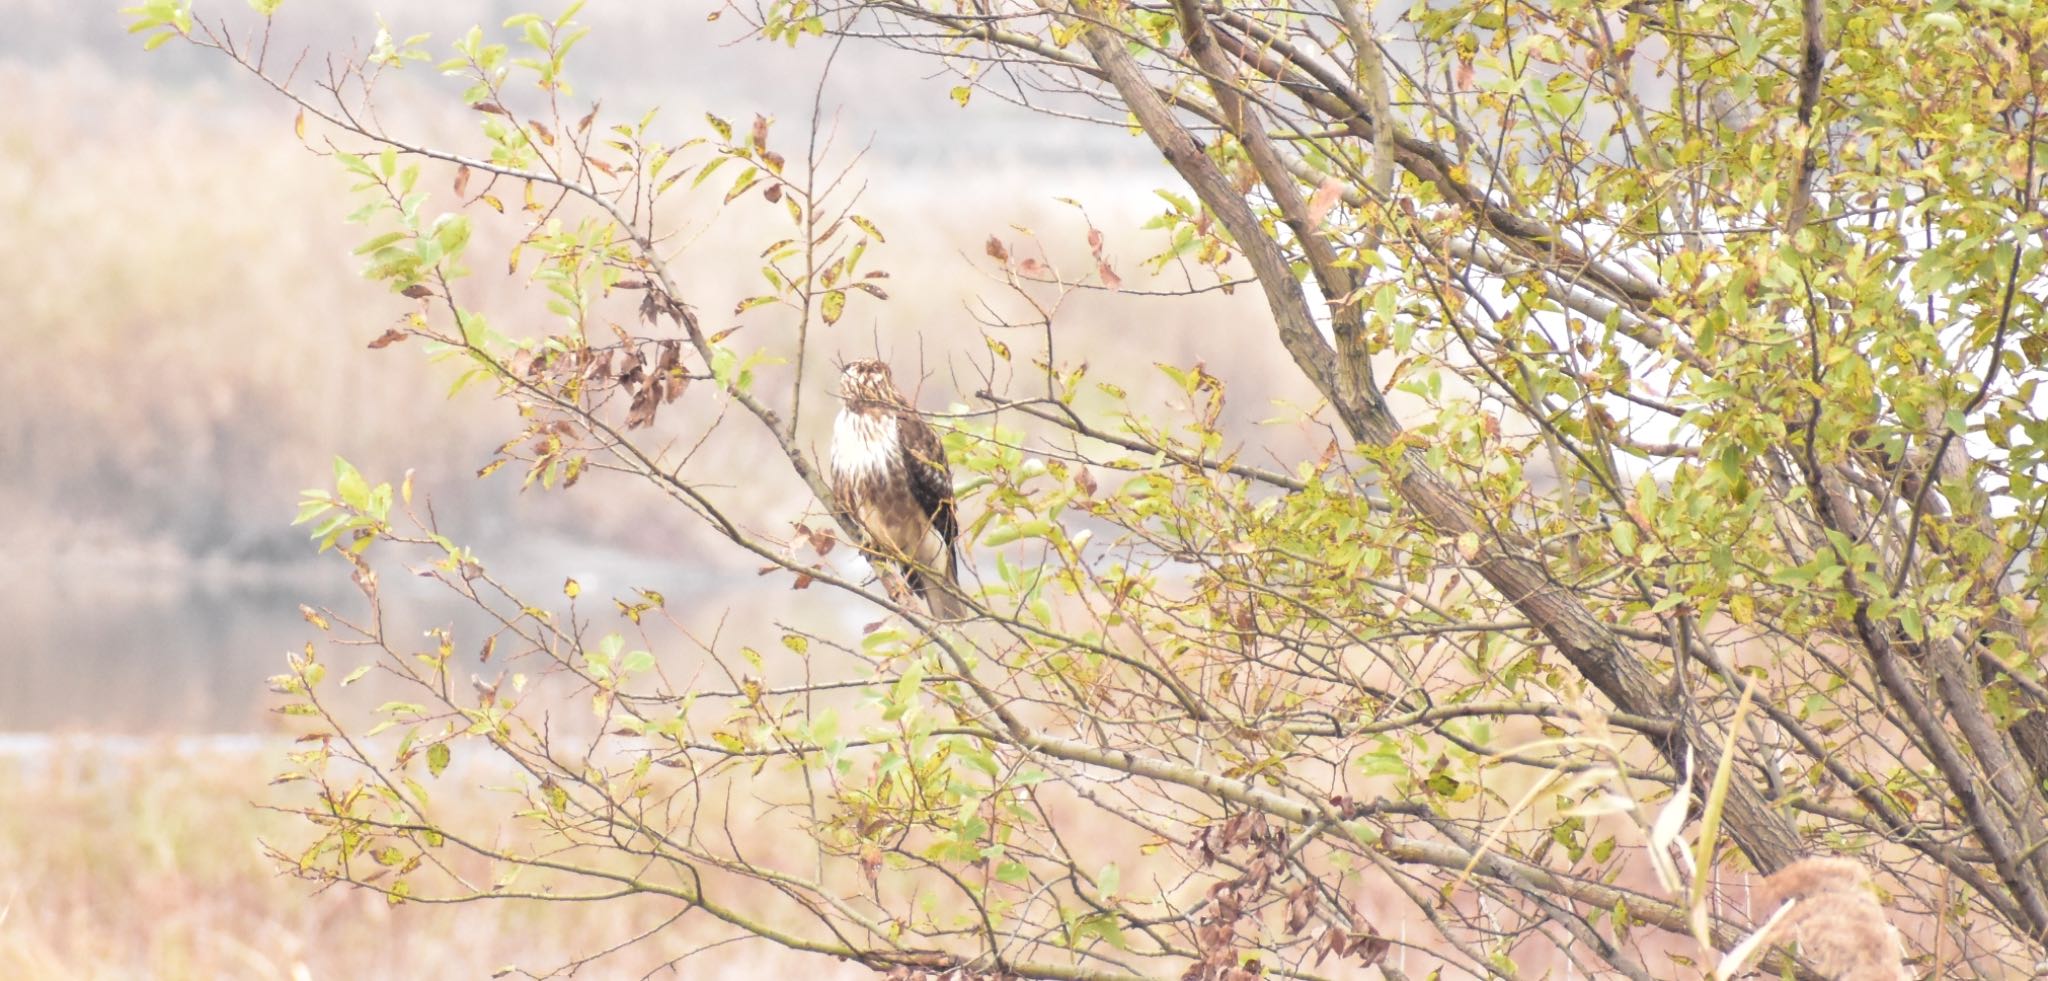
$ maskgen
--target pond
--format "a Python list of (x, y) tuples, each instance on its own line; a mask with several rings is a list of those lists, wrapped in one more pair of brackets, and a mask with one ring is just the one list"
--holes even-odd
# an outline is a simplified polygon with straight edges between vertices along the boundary
[[(0, 581), (0, 623), (6, 626), (0, 657), (0, 733), (175, 735), (269, 734), (280, 731), (267, 678), (286, 670), (286, 655), (322, 635), (302, 617), (301, 603), (353, 616), (367, 608), (341, 563), (328, 556), (297, 563), (259, 568), (158, 566), (97, 569), (72, 565), (14, 570), (13, 581)], [(584, 612), (599, 614), (602, 627), (612, 606), (606, 597), (642, 586), (690, 600), (693, 609), (778, 600), (786, 594), (748, 573), (725, 571), (619, 551), (559, 543), (538, 543), (492, 566), (494, 573), (532, 602), (560, 601), (562, 579), (574, 575), (585, 589)], [(474, 648), (486, 618), (434, 583), (408, 575), (395, 564), (379, 564), (390, 636), (419, 638), (430, 626), (449, 625)], [(323, 659), (349, 655), (327, 647)]]

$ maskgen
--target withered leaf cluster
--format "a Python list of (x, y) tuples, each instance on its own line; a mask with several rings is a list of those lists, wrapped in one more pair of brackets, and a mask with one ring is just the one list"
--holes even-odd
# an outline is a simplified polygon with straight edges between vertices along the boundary
[(661, 405), (672, 403), (687, 390), (691, 377), (682, 367), (682, 342), (678, 339), (642, 340), (630, 338), (611, 345), (581, 347), (561, 352), (521, 353), (513, 358), (507, 369), (514, 377), (570, 395), (594, 396), (610, 387), (630, 399), (625, 425), (628, 430), (651, 426)]
[(1292, 850), (1288, 836), (1258, 811), (1240, 811), (1220, 824), (1210, 824), (1195, 836), (1191, 846), (1199, 865), (1206, 868), (1240, 850), (1249, 854), (1235, 863), (1243, 871), (1234, 878), (1218, 881), (1210, 887), (1205, 905), (1195, 917), (1198, 958), (1182, 975), (1182, 981), (1251, 981), (1263, 975), (1261, 963), (1241, 956), (1239, 927), (1276, 903), (1285, 915), (1284, 932), (1300, 935), (1327, 905), (1338, 902), (1345, 908), (1323, 918), (1330, 923), (1315, 948), (1319, 965), (1327, 956), (1357, 957), (1366, 968), (1383, 960), (1391, 948), (1390, 942), (1370, 929), (1354, 929), (1349, 924), (1365, 924), (1362, 915), (1347, 899), (1327, 893), (1318, 882), (1303, 877), (1288, 885), (1282, 877)]

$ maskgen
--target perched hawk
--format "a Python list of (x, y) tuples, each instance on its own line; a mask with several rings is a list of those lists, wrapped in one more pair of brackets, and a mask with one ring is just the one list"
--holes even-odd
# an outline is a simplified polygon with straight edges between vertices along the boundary
[(950, 472), (940, 437), (896, 388), (888, 365), (878, 360), (856, 360), (843, 366), (840, 388), (842, 408), (835, 422), (829, 457), (836, 506), (866, 533), (878, 555), (898, 561), (912, 590), (926, 602), (935, 618), (958, 619), (971, 612), (953, 591), (958, 589), (958, 519)]

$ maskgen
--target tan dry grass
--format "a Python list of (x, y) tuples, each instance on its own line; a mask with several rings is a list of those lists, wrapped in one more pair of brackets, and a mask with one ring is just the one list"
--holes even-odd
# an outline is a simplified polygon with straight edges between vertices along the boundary
[[(0, 977), (15, 979), (159, 979), (480, 977), (508, 964), (545, 972), (653, 926), (675, 912), (672, 902), (645, 900), (585, 903), (496, 902), (453, 906), (410, 904), (396, 907), (359, 890), (314, 893), (307, 883), (281, 875), (259, 851), (259, 837), (287, 843), (304, 834), (298, 819), (254, 807), (249, 801), (277, 798), (264, 781), (282, 749), (222, 747), (171, 741), (139, 745), (82, 740), (52, 743), (48, 757), (0, 756), (0, 905)], [(682, 963), (672, 977), (740, 979), (791, 975), (798, 969), (820, 978), (865, 976), (754, 941), (721, 947)], [(685, 918), (659, 937), (583, 969), (580, 977), (637, 977), (692, 948), (729, 936), (733, 932), (698, 915)], [(436, 789), (443, 806), (487, 822), (503, 800), (450, 781)]]

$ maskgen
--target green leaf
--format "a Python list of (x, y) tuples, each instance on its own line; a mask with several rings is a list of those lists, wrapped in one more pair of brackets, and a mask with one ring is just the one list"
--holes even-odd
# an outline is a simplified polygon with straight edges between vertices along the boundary
[(357, 470), (343, 458), (336, 456), (333, 462), (336, 479), (336, 494), (343, 503), (359, 511), (366, 511), (369, 507), (369, 488), (367, 483)]
[(1012, 524), (1000, 524), (988, 533), (982, 540), (982, 544), (991, 547), (995, 547), (1026, 538), (1047, 538), (1052, 529), (1052, 523), (1043, 519), (1032, 519)]
[(391, 231), (374, 237), (360, 245), (354, 250), (354, 254), (361, 255), (372, 253), (403, 240), (407, 235), (402, 231)]
[(714, 379), (721, 387), (731, 388), (733, 381), (733, 373), (738, 361), (737, 355), (729, 348), (714, 345), (711, 366)]
[(656, 660), (651, 652), (644, 650), (636, 650), (628, 653), (620, 663), (618, 673), (623, 676), (646, 672), (654, 667)]
[(1094, 939), (1100, 939), (1119, 949), (1126, 949), (1126, 941), (1115, 916), (1107, 913), (1092, 913), (1079, 919), (1074, 926), (1075, 945), (1079, 947)]
[(902, 718), (918, 705), (919, 692), (925, 673), (922, 665), (913, 662), (892, 688), (884, 716), (885, 721), (895, 721)]
[(1408, 761), (1397, 753), (1385, 750), (1362, 754), (1358, 759), (1359, 765), (1365, 776), (1410, 776), (1414, 773)]
[(1610, 537), (1618, 553), (1624, 556), (1631, 556), (1635, 554), (1637, 541), (1635, 524), (1625, 519), (1615, 519), (1610, 526)]

